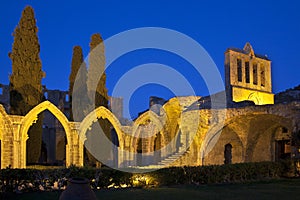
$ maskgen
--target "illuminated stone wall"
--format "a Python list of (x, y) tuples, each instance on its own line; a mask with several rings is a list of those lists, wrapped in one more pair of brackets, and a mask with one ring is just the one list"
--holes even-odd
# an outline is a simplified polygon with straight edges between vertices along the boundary
[[(287, 104), (282, 104), (263, 106), (250, 106), (242, 108), (232, 108), (226, 110), (226, 117), (224, 125), (212, 122), (213, 121), (218, 121), (217, 119), (211, 120), (211, 114), (212, 110), (201, 110), (197, 111), (201, 117), (203, 122), (207, 119), (208, 123), (199, 125), (198, 130), (194, 137), (191, 145), (186, 153), (171, 165), (175, 166), (192, 165), (201, 165), (224, 164), (224, 153), (226, 144), (232, 144), (232, 163), (268, 161), (276, 161), (276, 142), (285, 140), (290, 142), (292, 138), (292, 135), (299, 133), (300, 115), (300, 102), (292, 102)], [(297, 147), (290, 146), (289, 148), (293, 149), (290, 156), (299, 158), (299, 152)], [(224, 110), (217, 110), (222, 115)]]
[[(35, 121), (39, 113), (47, 110), (53, 114), (62, 125), (67, 136), (66, 155), (66, 166), (72, 165), (83, 166), (83, 145), (86, 138), (86, 132), (94, 121), (99, 118), (108, 119), (115, 130), (119, 143), (118, 148), (114, 151), (116, 167), (150, 166), (192, 166), (216, 164), (224, 164), (225, 154), (225, 145), (229, 144), (232, 146), (231, 153), (231, 163), (266, 161), (274, 161), (279, 158), (276, 154), (276, 145), (283, 144), (277, 142), (286, 141), (283, 151), (290, 151), (292, 157), (298, 157), (298, 149), (288, 144), (294, 134), (299, 133), (300, 115), (300, 102), (296, 101), (288, 103), (263, 106), (249, 106), (241, 108), (219, 109), (201, 109), (181, 111), (188, 105), (193, 104), (191, 99), (196, 100), (200, 97), (172, 98), (162, 108), (160, 116), (150, 110), (144, 113), (130, 126), (122, 126), (118, 119), (106, 107), (100, 107), (91, 113), (81, 122), (70, 122), (58, 108), (48, 101), (43, 102), (35, 107), (25, 116), (7, 115), (4, 108), (0, 105), (0, 128), (1, 150), (1, 167), (26, 168), (26, 141), (28, 137), (28, 129)], [(138, 140), (143, 132), (142, 150), (144, 158), (140, 161), (136, 154), (138, 150)], [(225, 114), (224, 124), (220, 123)]]

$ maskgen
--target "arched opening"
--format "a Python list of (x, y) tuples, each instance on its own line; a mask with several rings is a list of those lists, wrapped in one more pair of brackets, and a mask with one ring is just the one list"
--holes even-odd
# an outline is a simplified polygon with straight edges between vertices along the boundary
[[(45, 110), (38, 114), (38, 122), (42, 119), (42, 126), (40, 130), (33, 126), (36, 124), (34, 124), (29, 128), (28, 132), (32, 132), (27, 136), (29, 137), (26, 143), (27, 148), (26, 149), (26, 166), (34, 165), (57, 166), (66, 166), (66, 149), (67, 141), (66, 132), (63, 126), (57, 118), (49, 110)], [(31, 143), (32, 139), (35, 142)], [(33, 154), (36, 156), (32, 157), (32, 155)], [(41, 135), (37, 135), (40, 133), (41, 131)]]
[(93, 121), (93, 122), (86, 132), (86, 139), (84, 143), (84, 166), (100, 167), (107, 166), (114, 167), (118, 167), (120, 163), (119, 164), (119, 159), (118, 155), (120, 144), (118, 134), (112, 123), (107, 119), (100, 118)]
[(224, 164), (231, 164), (232, 162), (232, 146), (229, 142), (229, 144), (226, 144), (224, 150)]
[[(207, 165), (216, 164), (224, 164), (225, 156), (224, 148), (226, 144), (232, 144), (232, 163), (249, 162), (275, 161), (284, 158), (290, 158), (292, 149), (290, 145), (291, 137), (291, 127), (292, 125), (291, 120), (280, 116), (269, 114), (250, 114), (248, 115), (238, 116), (228, 120), (225, 126), (217, 133), (214, 135), (219, 135), (219, 138), (215, 140), (212, 138), (205, 147), (203, 152), (203, 164)], [(212, 149), (207, 152), (205, 148)]]
[[(20, 133), (21, 133), (22, 147), (24, 151), (22, 150), (20, 167), (26, 167), (26, 164), (35, 164), (39, 162), (42, 146), (42, 139), (48, 141), (48, 148), (47, 146), (47, 142), (43, 141), (45, 142), (44, 149), (47, 149), (47, 162), (58, 165), (58, 164), (70, 166), (68, 165), (72, 164), (69, 159), (71, 155), (67, 153), (71, 153), (67, 150), (64, 151), (66, 159), (60, 162), (56, 162), (56, 150), (57, 142), (61, 141), (55, 137), (60, 133), (64, 141), (69, 141), (70, 135), (71, 135), (71, 131), (69, 126), (69, 122), (65, 115), (54, 105), (48, 101), (44, 101), (35, 107), (27, 113), (25, 117), (22, 119)], [(38, 153), (33, 163), (26, 159), (26, 152), (32, 152), (32, 149), (26, 145), (30, 139), (39, 139), (38, 147), (35, 151)], [(39, 120), (41, 120), (41, 127), (39, 131), (48, 131), (48, 134), (41, 134), (37, 136), (35, 134), (29, 135), (28, 133), (34, 123)], [(41, 115), (47, 113), (52, 116), (52, 120), (43, 122)], [(46, 117), (45, 120), (50, 118)], [(42, 130), (44, 126), (45, 130)]]
[[(220, 130), (217, 131), (212, 138), (209, 139), (207, 144), (204, 149), (204, 151), (202, 157), (203, 161), (202, 161), (204, 165), (221, 165), (225, 163), (225, 162), (232, 163), (239, 163), (244, 161), (244, 146), (240, 137), (238, 133), (244, 132), (243, 131), (243, 130), (238, 128), (242, 128), (244, 127), (240, 127), (235, 123), (230, 123), (232, 124), (228, 124)], [(231, 150), (234, 148), (234, 151)]]
[(117, 118), (107, 108), (100, 106), (93, 111), (85, 117), (81, 123), (79, 128), (80, 132), (80, 136), (84, 141), (84, 165), (88, 166), (92, 166), (101, 167), (103, 164), (111, 166), (120, 165), (118, 155), (119, 148), (123, 148), (122, 143), (123, 139), (121, 125)]
[(154, 164), (156, 164), (160, 161), (162, 156), (161, 154), (161, 150), (163, 146), (162, 141), (162, 136), (160, 132), (161, 130), (161, 125), (156, 123), (159, 123), (148, 116), (146, 118), (144, 114), (144, 119), (142, 115), (137, 119), (136, 124), (136, 128), (134, 134), (134, 136), (131, 141), (133, 145), (133, 151), (135, 154), (135, 165), (138, 166), (146, 166)]
[(291, 159), (291, 148), (292, 150), (291, 143), (292, 138), (291, 127), (291, 122), (289, 119), (274, 115), (262, 115), (260, 116), (256, 116), (256, 118), (251, 120), (251, 124), (257, 124), (256, 127), (253, 126), (249, 128), (248, 132), (248, 143), (246, 153), (248, 156), (245, 161), (251, 162), (272, 161), (277, 161), (285, 159)]

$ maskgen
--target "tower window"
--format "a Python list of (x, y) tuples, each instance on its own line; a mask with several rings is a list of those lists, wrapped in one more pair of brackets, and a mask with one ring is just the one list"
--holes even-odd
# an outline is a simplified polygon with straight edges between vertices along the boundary
[(242, 63), (241, 59), (237, 59), (237, 66), (238, 80), (240, 82), (242, 82)]
[(250, 71), (249, 62), (245, 62), (245, 71), (246, 79), (246, 83), (250, 83)]
[(261, 80), (261, 86), (263, 86), (264, 88), (265, 84), (265, 69), (263, 65), (261, 67), (261, 78), (260, 76)]
[(257, 64), (253, 64), (253, 84), (256, 85), (257, 85)]

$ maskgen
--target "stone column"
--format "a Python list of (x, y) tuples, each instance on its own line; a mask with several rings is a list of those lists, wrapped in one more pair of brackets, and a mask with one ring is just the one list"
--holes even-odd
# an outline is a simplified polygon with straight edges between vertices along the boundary
[(9, 167), (14, 167), (13, 164), (13, 141), (13, 132), (11, 125), (6, 121), (10, 119), (4, 119), (0, 121), (1, 123), (0, 122), (1, 144), (1, 169), (3, 169)]
[(20, 132), (21, 128), (21, 122), (22, 118), (20, 117), (18, 118), (13, 118), (13, 128), (12, 126), (13, 134), (13, 141), (11, 141), (13, 145), (13, 151), (12, 155), (13, 159), (12, 168), (26, 168), (26, 142), (28, 138), (28, 135)]
[(69, 127), (70, 125), (71, 133), (69, 133), (68, 140), (68, 144), (66, 148), (66, 166), (68, 167), (71, 165), (79, 166), (83, 166), (84, 162), (83, 149), (84, 151), (83, 145), (83, 141), (79, 137), (79, 123), (75, 122), (70, 122)]

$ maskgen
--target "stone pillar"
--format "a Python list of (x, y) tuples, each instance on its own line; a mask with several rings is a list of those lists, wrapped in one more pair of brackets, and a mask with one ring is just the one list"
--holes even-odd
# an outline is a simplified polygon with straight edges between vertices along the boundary
[(84, 166), (84, 146), (83, 141), (80, 140), (79, 142), (78, 153), (78, 166)]
[(69, 144), (66, 144), (66, 167), (69, 167), (72, 163), (71, 152), (70, 151)]
[(21, 128), (21, 118), (18, 119), (16, 118), (13, 119), (13, 128), (12, 126), (13, 134), (13, 140), (11, 141), (13, 145), (13, 154), (12, 152), (13, 159), (12, 168), (26, 168), (26, 142), (28, 138), (28, 136), (27, 134), (23, 134), (20, 132)]
[(66, 166), (68, 167), (71, 165), (79, 166), (83, 166), (84, 164), (83, 143), (79, 137), (79, 123), (73, 122), (72, 121), (69, 125), (71, 130), (71, 132), (69, 136), (67, 136), (68, 138), (68, 144), (66, 147)]
[(253, 72), (253, 64), (254, 64), (253, 60), (250, 59), (249, 62), (249, 81), (252, 86), (253, 84), (253, 79), (254, 81)]
[(1, 169), (3, 169), (9, 167), (13, 167), (13, 134), (11, 124), (9, 123), (8, 122), (9, 119), (5, 119), (3, 116), (2, 120), (0, 115), (0, 131), (1, 149)]

